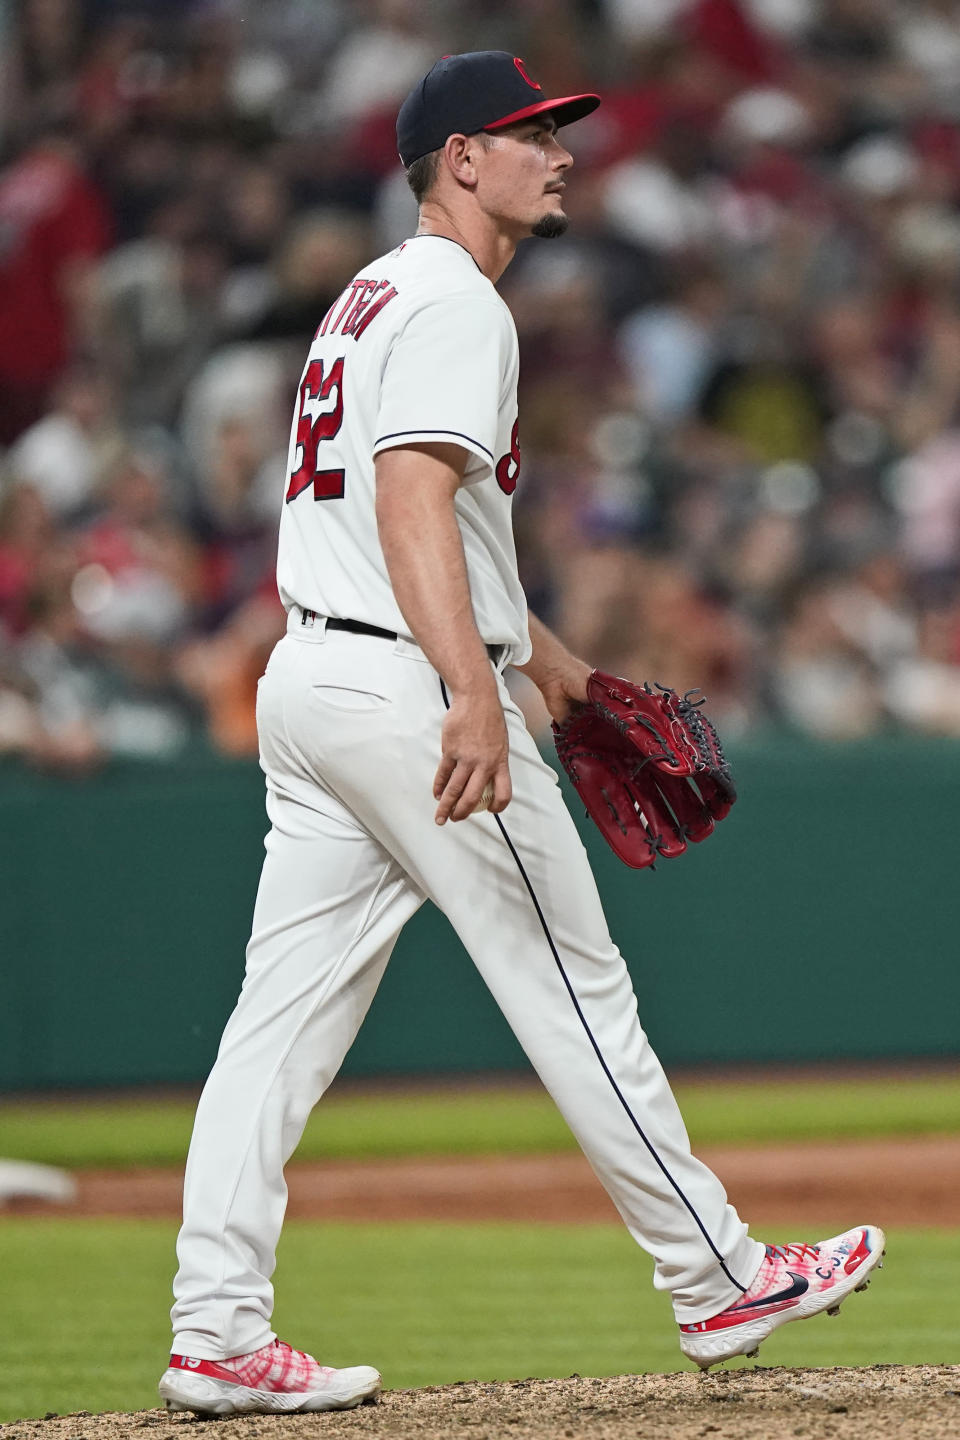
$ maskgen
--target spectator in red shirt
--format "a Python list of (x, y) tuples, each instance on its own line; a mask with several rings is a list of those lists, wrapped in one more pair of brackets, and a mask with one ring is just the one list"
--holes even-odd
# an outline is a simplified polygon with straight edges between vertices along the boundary
[(85, 174), (77, 147), (59, 127), (50, 127), (0, 174), (0, 444), (8, 444), (44, 411), (47, 391), (72, 356), (83, 333), (93, 265), (111, 241), (107, 209), (95, 185)]

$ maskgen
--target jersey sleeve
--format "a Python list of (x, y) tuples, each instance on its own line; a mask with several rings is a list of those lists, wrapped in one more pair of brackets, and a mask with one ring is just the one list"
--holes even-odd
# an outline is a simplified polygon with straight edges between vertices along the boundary
[(510, 335), (503, 310), (492, 302), (467, 296), (432, 303), (413, 313), (397, 337), (388, 356), (381, 385), (373, 454), (419, 441), (438, 441), (458, 444), (492, 467), (496, 462), (498, 414), (509, 358)]

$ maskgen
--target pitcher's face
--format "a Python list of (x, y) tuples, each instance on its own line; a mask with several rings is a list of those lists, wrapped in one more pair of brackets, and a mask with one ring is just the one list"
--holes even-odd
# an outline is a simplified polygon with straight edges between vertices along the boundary
[(556, 122), (548, 112), (502, 129), (486, 133), (485, 144), (477, 155), (477, 198), (485, 212), (499, 222), (505, 233), (517, 240), (535, 234), (547, 237), (562, 234), (568, 223), (563, 208), (564, 177), (574, 160), (558, 140)]

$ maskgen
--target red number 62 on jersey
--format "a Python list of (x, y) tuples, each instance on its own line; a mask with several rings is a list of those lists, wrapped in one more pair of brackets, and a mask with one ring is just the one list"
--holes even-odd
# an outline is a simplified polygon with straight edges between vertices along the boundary
[[(322, 360), (314, 360), (309, 363), (299, 391), (297, 442), (300, 454), (300, 464), (291, 475), (285, 499), (288, 503), (296, 498), (312, 484), (315, 501), (344, 497), (345, 469), (318, 470), (318, 448), (321, 442), (334, 438), (340, 430), (343, 419), (343, 377), (344, 357), (339, 357), (325, 374)], [(335, 390), (335, 402), (331, 408), (326, 404)]]
[(512, 428), (511, 437), (511, 448), (509, 452), (500, 458), (495, 468), (496, 479), (502, 491), (508, 495), (512, 495), (516, 489), (520, 473), (521, 463), (519, 436), (519, 420), (516, 420)]

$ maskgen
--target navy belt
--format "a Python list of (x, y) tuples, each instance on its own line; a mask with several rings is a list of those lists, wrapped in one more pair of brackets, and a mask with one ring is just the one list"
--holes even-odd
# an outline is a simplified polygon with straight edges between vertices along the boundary
[[(368, 635), (395, 641), (399, 638), (397, 633), (369, 623), (350, 619), (327, 617), (325, 629), (345, 631), (356, 634)], [(486, 644), (486, 648), (489, 658), (495, 666), (499, 665), (506, 646)], [(312, 624), (321, 617), (314, 611), (301, 607), (301, 625)]]

